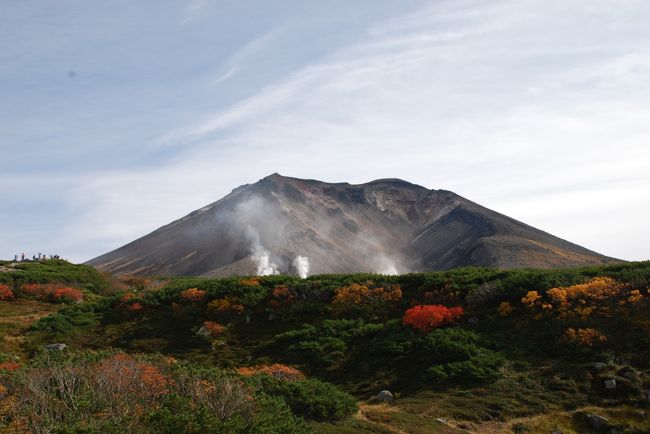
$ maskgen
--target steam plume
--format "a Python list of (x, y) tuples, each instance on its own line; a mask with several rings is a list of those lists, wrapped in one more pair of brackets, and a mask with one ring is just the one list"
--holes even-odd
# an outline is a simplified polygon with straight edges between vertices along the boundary
[(293, 260), (293, 265), (297, 272), (300, 277), (304, 279), (308, 276), (309, 272), (309, 258), (305, 256), (299, 255)]
[(247, 235), (251, 242), (251, 247), (253, 255), (252, 258), (255, 262), (257, 266), (257, 275), (263, 276), (280, 274), (279, 268), (275, 263), (271, 261), (269, 252), (264, 247), (261, 242), (257, 229), (252, 226), (247, 226)]
[(394, 265), (390, 264), (392, 265), (387, 265), (384, 269), (380, 271), (380, 274), (385, 275), (398, 275), (399, 273), (397, 269)]
[(280, 274), (278, 268), (276, 264), (270, 261), (269, 253), (264, 250), (262, 252), (253, 256), (254, 261), (257, 263), (257, 275), (263, 276)]

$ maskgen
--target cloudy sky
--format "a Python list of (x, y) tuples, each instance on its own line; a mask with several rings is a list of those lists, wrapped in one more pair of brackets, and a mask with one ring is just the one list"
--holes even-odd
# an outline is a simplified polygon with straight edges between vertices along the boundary
[(251, 183), (275, 171), (288, 176), (357, 183), (395, 176), (431, 188), (447, 189), (544, 230), (607, 255), (628, 259), (650, 259), (650, 3), (646, 0), (308, 0), (117, 0), (112, 2), (79, 0), (3, 0), (0, 24), (0, 257), (13, 257), (14, 253), (56, 252), (74, 261), (83, 261), (117, 247), (222, 197), (240, 184)]

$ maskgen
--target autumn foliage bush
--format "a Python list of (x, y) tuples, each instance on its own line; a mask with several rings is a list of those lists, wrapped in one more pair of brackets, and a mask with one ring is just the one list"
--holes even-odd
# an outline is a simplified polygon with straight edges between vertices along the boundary
[(205, 301), (206, 295), (206, 291), (198, 289), (194, 287), (195, 288), (190, 288), (183, 290), (180, 294), (180, 299), (184, 301), (193, 302), (201, 302)]
[(15, 299), (15, 295), (8, 285), (0, 284), (0, 301), (7, 301)]
[(502, 301), (499, 305), (497, 309), (497, 313), (502, 317), (509, 317), (513, 310), (513, 306), (509, 302), (505, 301)]
[(296, 299), (296, 294), (286, 285), (276, 285), (271, 292), (271, 298), (268, 303), (269, 307), (276, 310), (290, 305), (294, 303)]
[(333, 300), (333, 304), (351, 304), (360, 305), (374, 299), (384, 301), (397, 301), (401, 299), (403, 294), (399, 285), (392, 285), (385, 287), (370, 287), (366, 285), (362, 285), (357, 283), (352, 283), (352, 284), (342, 287), (336, 290)]
[(568, 328), (564, 333), (564, 338), (568, 341), (583, 347), (593, 347), (607, 342), (607, 337), (602, 334), (597, 330), (593, 328), (580, 328), (576, 329), (572, 328)]
[(119, 304), (123, 309), (131, 313), (138, 313), (144, 311), (144, 305), (142, 301), (135, 293), (130, 292), (124, 294), (120, 297)]
[(405, 312), (402, 321), (404, 325), (408, 325), (420, 331), (428, 332), (438, 327), (453, 323), (462, 317), (464, 313), (463, 308), (459, 306), (450, 308), (442, 305), (419, 305), (409, 309)]
[(529, 291), (521, 301), (527, 308), (561, 318), (578, 316), (584, 318), (594, 314), (607, 315), (611, 314), (611, 309), (621, 305), (638, 303), (644, 298), (639, 290), (627, 288), (624, 284), (608, 277), (596, 277), (584, 283), (563, 287), (551, 288), (542, 295), (537, 291)]
[(282, 364), (273, 364), (271, 365), (260, 365), (249, 367), (242, 367), (237, 370), (239, 374), (248, 377), (259, 375), (269, 375), (279, 380), (288, 381), (298, 381), (303, 380), (307, 377), (299, 370), (290, 366)]
[(241, 279), (239, 282), (240, 285), (247, 286), (259, 286), (260, 284), (260, 282), (258, 278), (252, 277), (250, 278)]
[(143, 362), (123, 353), (118, 353), (100, 362), (94, 368), (94, 381), (97, 387), (102, 388), (106, 394), (117, 400), (128, 400), (127, 396), (136, 396), (140, 399), (148, 400), (157, 398), (162, 395), (169, 393), (172, 381), (164, 375), (158, 367), (150, 363)]
[(0, 407), (0, 432), (5, 425), (3, 418), (7, 416), (16, 432), (69, 432), (206, 433), (302, 433), (308, 431), (301, 420), (293, 414), (278, 392), (274, 397), (264, 393), (259, 385), (246, 383), (246, 379), (214, 369), (188, 365), (165, 358), (157, 357), (143, 359), (122, 353), (70, 353), (62, 354), (42, 353), (24, 369), (10, 373), (3, 377), (2, 395), (6, 395), (7, 408)]
[(83, 293), (77, 288), (55, 284), (49, 284), (32, 283), (28, 284), (23, 284), (20, 288), (20, 295), (43, 301), (57, 302), (78, 302), (83, 300)]
[(142, 303), (138, 302), (134, 302), (127, 305), (126, 308), (129, 312), (134, 313), (142, 312), (144, 310), (144, 306)]
[(231, 299), (227, 297), (225, 298), (221, 298), (215, 299), (209, 302), (207, 306), (208, 311), (216, 313), (231, 313), (237, 315), (243, 314), (245, 310), (244, 306), (231, 300)]
[(216, 322), (210, 321), (204, 321), (201, 328), (198, 333), (214, 338), (215, 338), (223, 334), (225, 330), (224, 326)]
[(0, 363), (0, 371), (12, 371), (16, 370), (20, 368), (21, 364), (13, 361), (6, 361)]

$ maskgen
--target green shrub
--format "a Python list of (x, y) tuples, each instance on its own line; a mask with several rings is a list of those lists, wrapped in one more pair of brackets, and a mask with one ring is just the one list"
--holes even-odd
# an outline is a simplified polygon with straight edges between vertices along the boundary
[(474, 331), (458, 328), (448, 328), (444, 329), (435, 329), (423, 339), (423, 352), (434, 363), (427, 371), (435, 381), (482, 381), (498, 377), (500, 367), (504, 362), (504, 356), (479, 345), (479, 337)]
[(362, 320), (324, 320), (318, 325), (305, 325), (300, 329), (290, 331), (276, 336), (276, 342), (287, 346), (288, 351), (302, 359), (319, 366), (331, 366), (345, 360), (350, 343), (356, 339), (367, 339), (385, 327), (381, 324), (366, 323)]
[(340, 390), (336, 386), (313, 379), (289, 382), (283, 381), (267, 376), (261, 376), (260, 379), (264, 392), (270, 395), (282, 397), (294, 413), (307, 419), (322, 421), (333, 421), (340, 420), (353, 414), (358, 410), (356, 399), (352, 396)]

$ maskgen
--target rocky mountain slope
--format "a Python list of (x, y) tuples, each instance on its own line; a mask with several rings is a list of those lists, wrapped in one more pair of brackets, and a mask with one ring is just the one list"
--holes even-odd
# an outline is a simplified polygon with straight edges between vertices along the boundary
[(607, 263), (614, 260), (559, 238), (476, 204), (449, 191), (432, 190), (397, 179), (383, 179), (357, 185), (291, 178), (273, 174), (253, 184), (239, 187), (223, 198), (124, 246), (87, 262), (99, 269), (118, 274), (199, 275), (220, 276), (224, 275), (292, 273), (302, 275), (319, 273), (345, 273), (365, 271), (389, 274), (413, 271), (438, 270), (470, 265), (506, 268), (531, 267), (552, 267)]

